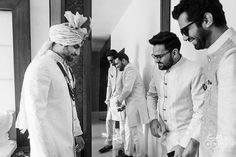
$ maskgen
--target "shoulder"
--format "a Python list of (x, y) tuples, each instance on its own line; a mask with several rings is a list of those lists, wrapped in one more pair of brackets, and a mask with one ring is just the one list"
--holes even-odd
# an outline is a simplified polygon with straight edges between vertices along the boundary
[(199, 64), (199, 63), (186, 59), (185, 60), (182, 66), (183, 70), (182, 69), (183, 75), (184, 77), (188, 77), (187, 76), (191, 78), (193, 77), (193, 78), (201, 76), (205, 74), (204, 71), (204, 67)]
[(37, 58), (32, 61), (27, 68), (26, 73), (27, 74), (36, 75), (34, 76), (40, 75), (45, 73), (49, 74), (49, 70), (50, 72), (51, 70), (56, 64), (52, 59), (47, 56), (43, 56), (38, 58)]
[(194, 70), (192, 71), (197, 71), (202, 69), (203, 67), (198, 63), (194, 61), (192, 61), (190, 60), (185, 58), (185, 60), (184, 65), (185, 63), (184, 67), (189, 70), (190, 69)]
[(136, 67), (130, 63), (126, 65), (125, 70), (136, 70)]

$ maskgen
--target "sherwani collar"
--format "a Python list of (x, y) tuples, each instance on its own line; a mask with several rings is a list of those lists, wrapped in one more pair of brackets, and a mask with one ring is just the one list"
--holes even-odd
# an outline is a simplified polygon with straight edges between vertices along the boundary
[(164, 70), (163, 73), (168, 73), (172, 71), (173, 71), (182, 64), (184, 64), (182, 63), (186, 60), (182, 55), (180, 59), (178, 62), (171, 66), (171, 68), (167, 70)]
[(64, 59), (58, 54), (51, 50), (48, 50), (47, 53), (47, 55), (54, 59), (56, 62), (59, 62), (65, 66), (68, 65)]
[(207, 51), (208, 55), (212, 55), (213, 54), (221, 47), (222, 47), (222, 46), (226, 41), (226, 40), (234, 34), (236, 33), (234, 29), (232, 27), (228, 29), (210, 46)]

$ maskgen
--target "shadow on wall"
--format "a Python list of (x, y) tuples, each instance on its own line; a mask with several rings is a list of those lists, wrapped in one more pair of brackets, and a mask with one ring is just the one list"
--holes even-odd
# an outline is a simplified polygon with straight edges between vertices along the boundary
[(151, 56), (151, 55), (148, 50), (149, 50), (146, 46), (144, 53), (145, 53), (145, 57), (144, 58), (146, 59), (145, 63), (144, 68), (141, 75), (143, 76), (143, 80), (145, 89), (147, 91), (149, 88), (149, 83), (150, 83), (153, 71), (155, 69), (156, 65), (155, 63), (153, 66), (154, 61)]

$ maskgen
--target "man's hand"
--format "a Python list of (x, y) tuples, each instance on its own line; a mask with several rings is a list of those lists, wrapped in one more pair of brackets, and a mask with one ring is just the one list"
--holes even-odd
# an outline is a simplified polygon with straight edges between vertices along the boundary
[(121, 112), (125, 110), (126, 106), (123, 104), (117, 109), (119, 113), (120, 112)]
[(85, 143), (82, 136), (80, 135), (81, 136), (76, 136), (75, 139), (76, 143), (76, 147), (74, 148), (76, 148), (76, 152), (80, 152), (84, 147)]
[(175, 151), (174, 157), (182, 157), (183, 151), (184, 151), (184, 147), (180, 146), (181, 145), (177, 145), (171, 149), (171, 151)]
[(160, 116), (159, 119), (160, 117), (159, 122), (161, 129), (160, 129), (162, 133), (162, 135), (166, 135), (169, 131), (167, 128), (166, 124), (164, 122)]
[(110, 101), (108, 100), (106, 100), (105, 103), (107, 106), (108, 107), (110, 107)]
[(199, 146), (199, 142), (196, 140), (192, 138), (191, 139), (183, 153), (183, 157), (195, 157), (197, 152), (198, 152)]
[(151, 121), (150, 124), (150, 128), (152, 135), (159, 138), (160, 137), (162, 136), (160, 135), (162, 131), (161, 132), (161, 128), (160, 124), (157, 119), (155, 119)]

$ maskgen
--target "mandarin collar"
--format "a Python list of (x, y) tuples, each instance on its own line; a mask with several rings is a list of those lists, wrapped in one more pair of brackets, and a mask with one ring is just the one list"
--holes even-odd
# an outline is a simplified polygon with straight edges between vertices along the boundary
[(169, 68), (170, 69), (166, 70), (162, 71), (165, 73), (168, 73), (172, 71), (178, 67), (180, 65), (186, 60), (182, 55), (180, 59), (180, 60)]
[(66, 61), (64, 60), (66, 59), (64, 59), (58, 54), (51, 50), (48, 50), (47, 53), (47, 55), (54, 59), (56, 61), (61, 63), (65, 65), (67, 65)]
[(212, 55), (224, 44), (226, 40), (234, 34), (235, 34), (235, 30), (231, 27), (232, 28), (228, 28), (215, 42), (209, 47), (207, 51), (208, 55)]

